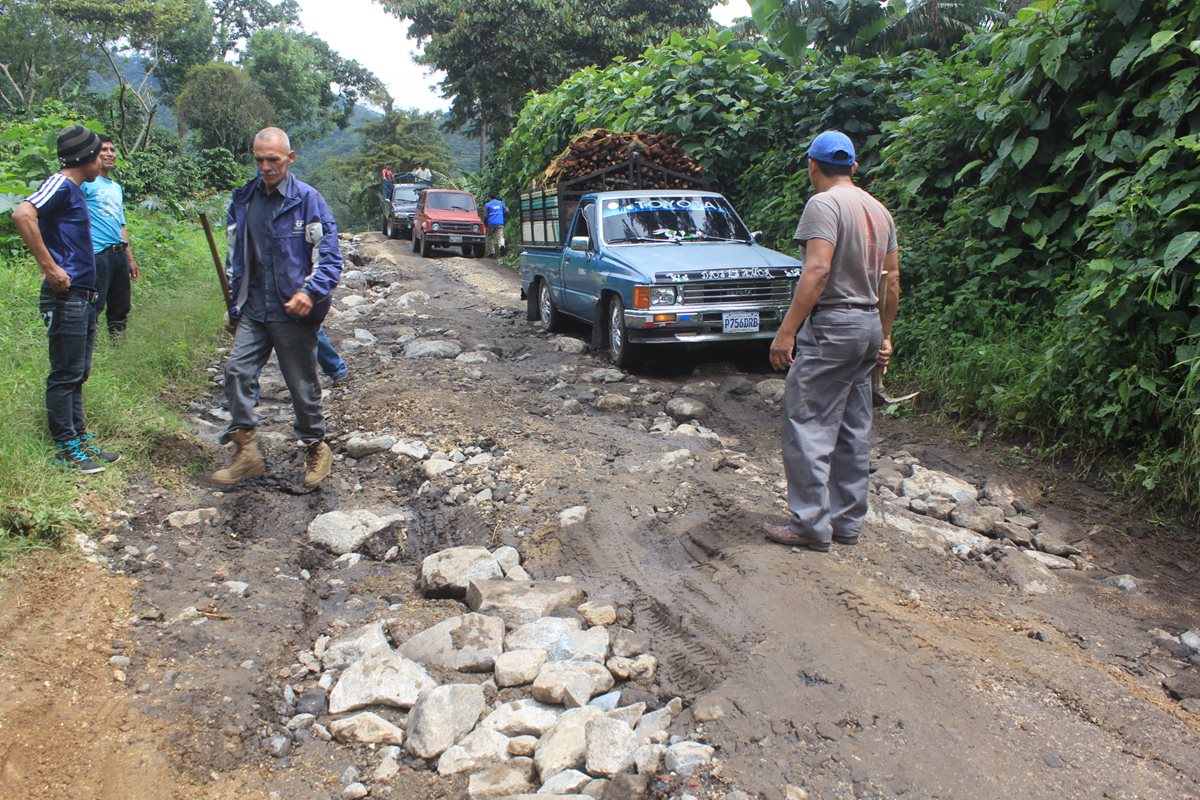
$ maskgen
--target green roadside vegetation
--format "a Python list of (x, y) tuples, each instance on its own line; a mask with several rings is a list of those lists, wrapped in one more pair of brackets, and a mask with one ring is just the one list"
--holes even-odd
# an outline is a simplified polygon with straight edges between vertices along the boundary
[[(754, 24), (693, 37), (676, 33), (637, 59), (579, 70), (552, 90), (531, 95), (489, 165), (486, 182), (514, 198), (577, 133), (598, 126), (620, 131), (661, 130), (673, 134), (748, 220), (778, 248), (791, 249), (790, 234), (810, 193), (804, 152), (815, 133), (834, 127), (850, 134), (861, 148), (859, 182), (890, 205), (901, 229), (905, 292), (897, 328), (893, 381), (921, 389), (923, 409), (1035, 445), (1043, 455), (1101, 473), (1161, 508), (1183, 511), (1200, 508), (1200, 292), (1200, 6), (1190, 0), (1044, 0), (1030, 4), (913, 2), (881, 5), (835, 0), (822, 4), (753, 0)], [(950, 29), (950, 16), (972, 6), (978, 14), (955, 22), (961, 41), (931, 36)], [(929, 26), (930, 10), (943, 14), (936, 29)]]

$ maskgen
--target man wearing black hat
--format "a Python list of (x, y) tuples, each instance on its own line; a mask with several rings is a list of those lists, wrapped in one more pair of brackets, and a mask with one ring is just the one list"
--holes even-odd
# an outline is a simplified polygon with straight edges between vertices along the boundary
[(96, 330), (97, 275), (94, 261), (88, 207), (80, 186), (101, 174), (98, 156), (101, 145), (98, 135), (81, 125), (71, 125), (61, 131), (56, 142), (61, 170), (45, 180), (40, 187), (15, 209), (12, 216), (19, 234), (35, 258), (44, 276), (40, 297), (40, 312), (48, 331), (50, 370), (47, 380), (45, 401), (50, 431), (56, 447), (56, 463), (87, 473), (102, 472), (105, 464), (117, 461), (119, 456), (101, 450), (85, 427), (82, 387), (89, 375)]
[(867, 510), (869, 439), (872, 422), (871, 371), (877, 364), (886, 366), (892, 352), (891, 333), (900, 291), (896, 227), (890, 214), (880, 202), (851, 182), (857, 164), (853, 142), (842, 132), (827, 131), (817, 136), (808, 150), (808, 175), (816, 193), (807, 203), (793, 238), (805, 249), (804, 268), (789, 308), (769, 351), (772, 367), (787, 370), (782, 437), (790, 516), (786, 524), (763, 526), (769, 540), (824, 552), (831, 544), (856, 545)]

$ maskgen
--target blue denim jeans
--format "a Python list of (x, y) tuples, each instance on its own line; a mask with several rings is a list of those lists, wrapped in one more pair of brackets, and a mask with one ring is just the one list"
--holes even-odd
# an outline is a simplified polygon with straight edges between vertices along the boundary
[(50, 369), (46, 384), (45, 403), (51, 436), (57, 444), (80, 437), (86, 431), (83, 404), (82, 386), (90, 374), (96, 331), (96, 292), (73, 287), (64, 294), (60, 294), (43, 285), (39, 299), (39, 310), (47, 331)]
[(328, 338), (322, 326), (318, 331), (317, 338), (317, 360), (322, 372), (332, 379), (340, 379), (348, 373), (348, 367)]

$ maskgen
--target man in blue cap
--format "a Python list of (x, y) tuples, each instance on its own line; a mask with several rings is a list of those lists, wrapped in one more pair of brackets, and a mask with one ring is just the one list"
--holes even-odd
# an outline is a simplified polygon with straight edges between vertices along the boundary
[(786, 524), (763, 526), (767, 537), (775, 542), (825, 552), (832, 543), (855, 545), (867, 510), (868, 468), (872, 414), (871, 371), (877, 364), (885, 366), (892, 355), (891, 334), (899, 299), (900, 286), (896, 229), (890, 213), (879, 201), (851, 182), (857, 165), (853, 142), (842, 132), (826, 131), (817, 136), (808, 150), (808, 175), (817, 193), (807, 202), (793, 238), (805, 251), (803, 271), (789, 309), (769, 350), (772, 367), (787, 370), (782, 440), (790, 517)]

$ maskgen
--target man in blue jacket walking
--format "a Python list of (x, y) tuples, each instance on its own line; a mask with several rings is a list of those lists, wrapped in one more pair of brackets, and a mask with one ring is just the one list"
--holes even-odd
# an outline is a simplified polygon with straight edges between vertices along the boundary
[(252, 145), (259, 176), (233, 193), (227, 219), (229, 272), (234, 300), (228, 317), (236, 329), (233, 350), (225, 367), (225, 388), (231, 419), (222, 441), (233, 441), (236, 450), (229, 466), (212, 474), (212, 481), (226, 486), (265, 473), (263, 457), (257, 443), (256, 378), (274, 349), (294, 406), (296, 434), (306, 448), (304, 487), (313, 488), (331, 472), (332, 452), (324, 441), (326, 426), (322, 412), (316, 353), (318, 330), (329, 308), (331, 294), (340, 279), (342, 264), (336, 225), (330, 209), (318, 191), (287, 173), (296, 156), (283, 129), (268, 127), (258, 132)]

